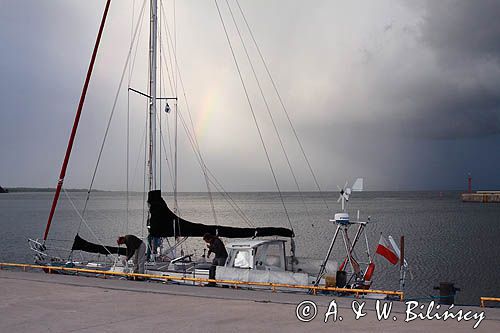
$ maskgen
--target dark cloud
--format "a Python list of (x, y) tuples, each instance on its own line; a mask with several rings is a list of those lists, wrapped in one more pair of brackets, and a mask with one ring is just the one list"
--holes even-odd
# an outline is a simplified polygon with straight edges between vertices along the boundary
[(500, 1), (479, 0), (481, 1), (427, 1), (420, 29), (422, 42), (437, 59), (437, 73), (420, 82), (408, 85), (405, 97), (415, 96), (414, 115), (409, 120), (415, 124), (415, 128), (420, 129), (421, 135), (432, 138), (453, 138), (494, 135), (500, 133), (500, 93), (498, 89), (500, 82), (500, 21), (497, 16), (500, 11)]
[(414, 22), (395, 21), (385, 25), (381, 24), (373, 34), (378, 37), (365, 40), (361, 47), (360, 66), (351, 71), (359, 78), (352, 82), (345, 79), (344, 83), (358, 100), (353, 100), (352, 95), (345, 94), (345, 99), (340, 102), (330, 99), (327, 104), (341, 106), (343, 116), (360, 125), (365, 124), (365, 130), (384, 135), (408, 136), (425, 139), (451, 139), (467, 137), (479, 137), (495, 135), (500, 133), (500, 50), (500, 21), (498, 17), (500, 1), (427, 1), (424, 6), (417, 7), (414, 3), (409, 4), (414, 16)]
[[(498, 171), (500, 156), (493, 154), (499, 142), (500, 68), (500, 22), (497, 18), (500, 3), (496, 1), (360, 2), (317, 1), (314, 6), (305, 6), (303, 1), (271, 2), (263, 1), (240, 1), (271, 70), (322, 185), (329, 190), (357, 176), (365, 176), (372, 189), (458, 188), (468, 170), (500, 185)], [(56, 181), (102, 11), (102, 1), (11, 1), (0, 2), (0, 36), (2, 51), (0, 58), (0, 153), (2, 157), (0, 185), (54, 186)], [(274, 190), (272, 179), (213, 2), (187, 1), (177, 5), (179, 61), (201, 147), (209, 167), (229, 190)], [(130, 0), (112, 4), (65, 184), (71, 187), (85, 187), (89, 182), (130, 38)], [(295, 190), (264, 108), (230, 20), (225, 2), (219, 1), (256, 112), (283, 190)], [(125, 168), (115, 161), (125, 161), (124, 128), (126, 94), (122, 93), (95, 186), (100, 188), (123, 189)], [(142, 189), (142, 172), (144, 116), (144, 99), (133, 97), (131, 168), (136, 170), (134, 189)], [(307, 189), (315, 190), (302, 157), (276, 99), (269, 99), (300, 183)], [(204, 181), (181, 128), (179, 184), (182, 190), (203, 190)], [(135, 71), (143, 76), (132, 83), (134, 87), (146, 90), (147, 52), (139, 52)], [(266, 95), (273, 96), (272, 88), (262, 68), (258, 69)], [(142, 32), (140, 50), (147, 49), (147, 21)], [(253, 60), (258, 62), (255, 50), (250, 49)]]
[(400, 120), (402, 128), (407, 134), (417, 137), (440, 139), (449, 139), (467, 137), (478, 137), (494, 135), (500, 133), (500, 92), (484, 86), (480, 81), (464, 87), (458, 82), (444, 82), (440, 80), (433, 81), (429, 80), (409, 85), (406, 90), (402, 92), (400, 98), (406, 98), (412, 101), (407, 105), (409, 113), (408, 117)]
[(448, 63), (466, 65), (469, 61), (473, 64), (482, 61), (500, 60), (500, 22), (499, 18), (500, 8), (500, 2), (495, 0), (459, 1), (444, 0), (446, 1), (427, 1), (421, 31), (424, 42), (437, 52), (444, 65)]

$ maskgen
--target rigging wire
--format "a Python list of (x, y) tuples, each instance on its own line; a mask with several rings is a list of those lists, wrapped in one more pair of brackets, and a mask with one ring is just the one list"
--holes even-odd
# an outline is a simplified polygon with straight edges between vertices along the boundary
[(68, 164), (76, 135), (77, 130), (85, 100), (96, 58), (106, 20), (111, 1), (107, 0), (105, 6), (92, 54), (85, 80), (80, 97), (71, 132), (68, 142), (64, 159), (60, 172), (57, 186), (53, 198), (52, 203), (47, 222), (43, 236), (43, 241), (42, 246), (44, 245), (47, 239), (50, 228), (63, 184), (67, 169)]
[[(169, 173), (170, 177), (171, 184), (173, 184), (173, 180), (172, 169), (168, 155), (163, 133), (164, 133), (162, 128), (160, 124), (160, 134), (159, 132), (160, 140), (160, 146), (163, 147), (167, 169)], [(163, 81), (165, 80), (165, 75), (160, 76), (160, 93), (166, 96), (166, 85)], [(165, 117), (165, 122), (167, 130), (167, 136), (170, 149), (170, 158), (172, 158), (172, 153), (170, 141), (170, 133), (168, 123), (168, 118), (170, 117)], [(163, 59), (165, 63), (165, 58), (164, 53), (160, 53), (160, 72), (162, 68), (161, 63)], [(168, 66), (164, 66), (166, 67), (167, 77), (170, 83), (171, 83), (170, 75), (170, 71), (168, 70)], [(160, 37), (159, 43), (161, 48), (163, 44)], [(162, 108), (161, 105), (161, 99), (160, 102), (160, 116)], [(159, 121), (161, 124), (161, 115)], [(161, 30), (161, 24), (160, 26), (160, 32)], [(161, 153), (161, 148), (159, 152)], [(172, 84), (169, 85), (172, 87)], [(161, 160), (161, 154), (160, 158)]]
[[(166, 148), (164, 145), (165, 153), (165, 159), (168, 161), (173, 161), (172, 135), (171, 132), (169, 122), (169, 118), (171, 117), (166, 116), (165, 119), (166, 135), (168, 139), (167, 141), (168, 143), (168, 151), (167, 153)], [(173, 191), (173, 186), (174, 182), (173, 173), (172, 174), (173, 167), (171, 163), (168, 163), (167, 167), (168, 167), (171, 182), (172, 188), (172, 193)], [(170, 79), (170, 74), (167, 69), (167, 72), (170, 83), (170, 86), (172, 86)], [(163, 59), (165, 63), (165, 58), (163, 55)], [(166, 84), (164, 84), (164, 87), (166, 87)]]
[(283, 208), (287, 219), (293, 232), (293, 226), (291, 222), (289, 214), (284, 201), (283, 196), (278, 183), (277, 178), (268, 153), (263, 137), (262, 133), (258, 124), (254, 109), (249, 96), (245, 83), (243, 79), (242, 74), (231, 43), (220, 9), (217, 0), (214, 0), (226, 37), (235, 65), (237, 69), (240, 80), (243, 87), (244, 91), (251, 113), (259, 135), (260, 140), (268, 162), (275, 184), (278, 191)]
[[(195, 155), (199, 155), (198, 158), (200, 159), (199, 163), (203, 173), (207, 189), (207, 193), (209, 197), (209, 200), (215, 224), (218, 225), (218, 221), (212, 194), (208, 177), (205, 163), (202, 157), (198, 142), (194, 134), (194, 141), (190, 139), (191, 144), (195, 143)], [(174, 12), (174, 44), (172, 48), (174, 49), (173, 56), (175, 67), (171, 67), (176, 74), (173, 74), (174, 78), (174, 85), (171, 89), (175, 90), (175, 96), (178, 96), (177, 92), (178, 90), (178, 81), (181, 81), (182, 88), (184, 92), (184, 90), (178, 64), (177, 58), (176, 47), (175, 24), (175, 9)], [(167, 45), (172, 42), (172, 40), (168, 26), (168, 22), (166, 22), (165, 27), (167, 35)], [(192, 127), (194, 128), (188, 103), (186, 99), (189, 118), (190, 118)], [(189, 130), (187, 126), (183, 124), (187, 135), (189, 136)], [(178, 113), (178, 105), (176, 102), (176, 118)], [(179, 114), (179, 117), (183, 123), (184, 121), (181, 114)], [(163, 7), (162, 6), (163, 15), (165, 15)], [(175, 7), (175, 0), (174, 5)], [(172, 66), (172, 59), (171, 64)]]
[(237, 5), (246, 25), (251, 37), (260, 57), (277, 96), (280, 103), (288, 121), (305, 160), (313, 179), (327, 209), (329, 210), (329, 207), (322, 190), (305, 151), (294, 126), (292, 121), (286, 108), (280, 93), (263, 56), (259, 46), (255, 39), (249, 24), (243, 11), (239, 3), (239, 0), (235, 0)]
[[(121, 88), (125, 75), (130, 58), (133, 46), (133, 43), (131, 43), (124, 66), (122, 72), (117, 91), (116, 92), (112, 108), (110, 114), (105, 132), (96, 163), (89, 188), (87, 194), (83, 210), (82, 211), (82, 216), (84, 216), (90, 197), (91, 190), (92, 190), (96, 175), (104, 147), (106, 141), (110, 126), (116, 107)], [(136, 40), (140, 19), (144, 11), (145, 4), (144, 0), (135, 30), (133, 40)], [(81, 222), (78, 227), (77, 232), (80, 230)]]
[[(144, 147), (144, 162), (146, 159), (146, 140), (148, 124), (148, 114), (144, 112), (145, 120), (144, 128), (143, 130), (141, 142), (140, 142), (138, 151), (139, 151), (135, 165), (133, 174), (132, 183), (136, 182), (135, 181), (135, 178), (139, 164), (140, 158), (140, 154), (142, 151), (142, 147)], [(143, 197), (142, 220), (141, 237), (144, 237), (145, 212), (145, 183), (144, 181), (143, 188), (143, 192), (142, 190)], [(145, 172), (144, 170), (143, 177), (145, 177)]]
[[(175, 113), (174, 118), (174, 213), (177, 214), (178, 212), (178, 110), (177, 103), (175, 103), (174, 110)], [(174, 39), (173, 52), (175, 56), (176, 38), (175, 33), (176, 29), (175, 24), (175, 19), (174, 22)], [(173, 12), (175, 18), (175, 3), (173, 0)], [(177, 220), (177, 224), (180, 228), (180, 224), (178, 218)], [(174, 78), (174, 86), (175, 84), (175, 76)], [(175, 241), (177, 243), (177, 237)], [(180, 231), (179, 234), (180, 236)]]
[[(159, 178), (159, 184), (158, 188), (161, 194), (162, 184), (161, 180), (162, 172), (162, 163), (161, 148), (162, 144), (160, 139), (159, 160), (159, 168), (157, 172), (158, 172)], [(162, 121), (161, 123), (162, 114), (161, 109), (162, 111), (162, 101), (160, 98), (159, 103), (159, 113), (157, 110), (156, 114), (159, 124), (159, 134), (161, 138), (162, 128)], [(158, 40), (160, 41), (159, 46), (159, 53), (158, 57), (161, 61), (162, 48), (161, 39), (161, 29), (162, 28), (158, 29)], [(162, 67), (160, 62), (159, 71), (159, 90), (161, 94), (162, 88)], [(161, 18), (162, 18), (161, 14), (156, 16), (158, 16), (158, 25), (161, 26)], [(160, 0), (160, 4), (163, 2)], [(157, 135), (155, 132), (155, 136)]]
[(187, 126), (185, 121), (182, 116), (182, 112), (180, 115), (180, 118), (188, 138), (190, 142), (196, 158), (199, 164), (206, 170), (209, 181), (215, 188), (231, 206), (235, 211), (249, 226), (254, 227), (254, 225), (251, 221), (245, 214), (231, 196), (224, 188), (214, 175), (206, 165), (201, 154), (201, 150), (199, 146), (194, 128), (194, 124), (191, 115), (191, 113), (181, 74), (179, 68), (176, 69), (179, 71), (179, 80), (181, 89), (183, 92), (184, 100), (186, 104), (186, 107), (190, 121), (191, 127), (191, 131)]
[[(136, 38), (138, 41), (135, 45), (135, 49), (134, 54), (132, 61), (131, 74), (134, 72), (136, 61), (137, 56), (140, 43), (139, 44), (139, 38), (141, 35), (143, 27), (143, 23), (139, 26), (139, 30)], [(141, 20), (143, 19), (144, 13), (143, 11), (143, 17), (142, 15)], [(129, 85), (130, 83), (132, 81), (129, 81)]]
[[(171, 137), (168, 122), (169, 117), (165, 117), (165, 122), (167, 130), (166, 137), (167, 135), (170, 151), (170, 159), (169, 159), (166, 147), (163, 131), (160, 130), (160, 139), (163, 146), (164, 153), (168, 171), (169, 171), (170, 179), (172, 186), (172, 193), (173, 191), (174, 177), (172, 173), (172, 169), (171, 160), (173, 160), (171, 141)], [(164, 53), (160, 56), (160, 65), (162, 60), (165, 65), (167, 73), (167, 77), (170, 84), (171, 90), (173, 86), (170, 72), (167, 65), (165, 58)], [(162, 88), (163, 89), (162, 93), (166, 96), (166, 86), (167, 86), (164, 82)], [(161, 81), (165, 80), (165, 76), (163, 76)], [(162, 41), (160, 38), (160, 45), (162, 45)]]
[[(169, 173), (170, 177), (171, 184), (173, 184), (173, 180), (172, 169), (168, 155), (164, 138), (163, 131), (160, 124), (160, 134), (159, 132), (160, 140), (160, 146), (163, 147), (167, 169)], [(160, 76), (160, 92), (166, 95), (166, 85), (163, 81), (165, 80), (165, 76)], [(165, 121), (167, 129), (167, 134), (169, 145), (170, 143), (170, 137), (168, 123), (168, 117), (165, 117)], [(164, 54), (160, 52), (160, 72), (162, 68), (161, 63), (161, 59), (165, 60)], [(170, 82), (170, 73), (166, 65), (167, 75)], [(161, 99), (160, 102), (160, 116), (159, 121), (161, 124)], [(160, 47), (162, 47), (162, 41), (160, 37)], [(160, 32), (161, 30), (161, 24), (160, 26)], [(161, 148), (159, 152), (161, 153)], [(161, 154), (160, 158), (161, 161)], [(172, 156), (172, 154), (169, 155)]]
[[(249, 226), (254, 227), (253, 223), (246, 217), (242, 210), (238, 207), (234, 201), (229, 195), (223, 188), (221, 184), (217, 185), (218, 181), (215, 179), (215, 181), (209, 178), (209, 173), (214, 179), (215, 177), (211, 173), (209, 169), (204, 166), (203, 160), (198, 156), (199, 152), (196, 147), (192, 135), (188, 132), (189, 130), (185, 121), (180, 115), (181, 122), (185, 130), (196, 158), (200, 166), (206, 170), (207, 174), (207, 181), (214, 185), (217, 191), (222, 194), (224, 199), (226, 199), (231, 206), (244, 222), (248, 224)], [(229, 202), (228, 200), (229, 197)]]
[[(244, 221), (249, 225), (253, 227), (254, 226), (241, 210), (219, 182), (206, 166), (205, 166), (207, 173), (207, 177), (211, 177), (215, 180), (208, 178), (209, 182), (214, 185), (218, 192), (220, 192), (226, 200), (231, 200), (227, 202), (231, 205), (231, 206)], [(189, 129), (184, 118), (180, 112), (179, 119), (180, 119), (194, 153), (197, 161), (201, 168), (204, 163), (202, 159), (199, 155), (199, 150), (197, 150), (196, 138), (195, 135), (191, 134)], [(182, 82), (181, 85), (182, 88)]]
[(171, 167), (170, 162), (167, 155), (166, 146), (164, 140), (163, 132), (160, 129), (160, 144), (164, 151), (165, 157), (164, 156), (167, 166), (167, 168), (169, 172), (171, 178), (172, 184), (173, 182), (173, 177), (171, 171)]
[(127, 108), (126, 141), (126, 217), (125, 221), (126, 225), (124, 229), (122, 226), (122, 231), (127, 232), (129, 228), (129, 151), (130, 143), (129, 139), (130, 127), (130, 92), (128, 89), (127, 94)]
[[(186, 92), (179, 67), (177, 62), (176, 55), (172, 56), (171, 47), (173, 39), (168, 28), (168, 21), (163, 26), (165, 30), (165, 34), (167, 39), (167, 50), (170, 66), (174, 69), (176, 69), (176, 73), (180, 87), (183, 93), (184, 100), (190, 121), (193, 135), (191, 133), (181, 113), (179, 113), (179, 118), (185, 130), (199, 164), (206, 170), (209, 181), (230, 205), (245, 223), (254, 228), (254, 225), (241, 209), (231, 196), (208, 168), (203, 160), (194, 129), (194, 126)], [(172, 91), (175, 85), (170, 74), (167, 75)], [(167, 60), (164, 51), (162, 54), (162, 59), (168, 72)], [(168, 123), (168, 117), (166, 118), (167, 130), (167, 136), (171, 138)], [(172, 156), (172, 151), (171, 140), (168, 140), (170, 149), (170, 156)], [(165, 10), (161, 1), (160, 4), (164, 16), (166, 16), (164, 12)], [(175, 61), (176, 66), (172, 65)], [(171, 61), (173, 57), (175, 60)]]
[[(190, 120), (193, 142), (197, 143), (194, 146), (190, 139), (191, 144), (195, 153), (196, 158), (202, 161), (208, 174), (210, 183), (215, 186), (217, 191), (222, 194), (224, 198), (242, 218), (247, 224), (253, 227), (254, 225), (234, 200), (231, 196), (224, 188), (214, 175), (206, 165), (201, 154), (201, 150), (199, 146), (194, 127), (193, 119), (191, 115), (191, 109), (189, 105), (188, 99), (181, 72), (176, 57), (175, 59), (176, 69), (179, 80), (180, 86), (182, 91), (186, 108)], [(166, 34), (169, 42), (172, 44), (172, 37), (168, 28), (168, 21), (165, 26), (166, 30)], [(191, 136), (189, 128), (183, 123), (187, 137)], [(182, 123), (183, 122), (182, 113), (179, 115)], [(171, 57), (169, 62), (173, 67)], [(165, 58), (164, 60), (165, 64), (166, 62)], [(170, 83), (170, 84), (172, 88), (172, 83)], [(167, 42), (167, 47), (169, 44)]]
[[(127, 113), (126, 136), (126, 217), (125, 222), (126, 220), (126, 225), (124, 233), (127, 233), (129, 229), (129, 168), (130, 143), (130, 91), (131, 90), (127, 89)], [(131, 19), (130, 42), (132, 45), (133, 41), (133, 27), (135, 12), (135, 0), (133, 0), (132, 7)], [(130, 88), (131, 77), (132, 73), (131, 71), (132, 67), (129, 61), (128, 68), (128, 88)]]
[(312, 220), (309, 210), (305, 202), (303, 194), (301, 190), (296, 176), (285, 148), (280, 134), (273, 116), (271, 111), (266, 97), (265, 96), (254, 66), (249, 54), (243, 38), (239, 28), (228, 0), (226, 2), (233, 22), (235, 26), (240, 40), (249, 63), (258, 87), (261, 96), (265, 105), (267, 112), (269, 116), (281, 148), (289, 169), (295, 184), (301, 200), (305, 209), (306, 213), (310, 220)]
[[(176, 2), (177, 1), (173, 0), (173, 19), (174, 39), (174, 43), (173, 48), (174, 60), (177, 67), (177, 37), (176, 18)], [(175, 92), (175, 96), (177, 96), (178, 88), (177, 76), (177, 72), (174, 72)]]
[[(183, 95), (186, 108), (190, 121), (191, 130), (186, 124), (180, 112), (179, 116), (192, 147), (201, 169), (206, 171), (208, 180), (231, 206), (247, 225), (254, 227), (254, 225), (234, 200), (228, 192), (227, 192), (207, 166), (203, 159), (195, 131), (194, 123), (192, 117), (192, 113), (190, 108), (186, 91), (179, 66), (178, 65), (177, 59), (175, 59), (176, 68), (175, 68)], [(168, 26), (168, 21), (165, 26), (166, 28), (167, 42), (172, 43), (172, 38)], [(211, 192), (210, 187), (207, 186), (209, 194)], [(211, 202), (211, 206), (213, 207), (213, 202)], [(164, 57), (164, 64), (166, 61)]]
[[(65, 188), (63, 188), (63, 190), (65, 194), (71, 205), (79, 217), (80, 219), (80, 224), (83, 222), (97, 242), (113, 257), (115, 257), (101, 241), (93, 231), (78, 210), (67, 192)], [(70, 257), (71, 257), (73, 250), (71, 250)], [(117, 254), (116, 259), (118, 256)]]
[[(179, 113), (178, 104), (176, 100), (174, 105), (175, 113), (175, 130), (174, 128), (175, 136), (174, 165), (175, 169), (174, 172), (175, 176), (174, 178), (175, 184), (174, 193), (175, 213), (179, 215), (178, 196), (178, 119)], [(174, 56), (174, 61), (176, 61), (177, 43), (176, 30), (176, 11), (175, 0), (173, 0), (173, 4), (174, 38), (173, 52)], [(182, 235), (180, 225), (179, 216), (177, 215), (178, 233), (179, 237)], [(175, 96), (177, 96), (177, 85), (176, 76), (174, 76), (175, 88)], [(183, 252), (183, 246), (181, 242), (181, 255)], [(175, 243), (178, 243), (178, 237), (175, 238)]]
[[(131, 64), (129, 69), (128, 88), (130, 88), (131, 81), (135, 66), (137, 57), (139, 44), (139, 39), (141, 35), (143, 24), (140, 24), (138, 33), (136, 38), (138, 41), (135, 45), (135, 49), (133, 57), (131, 62), (128, 63)], [(132, 185), (135, 181), (135, 176), (137, 172), (138, 164), (140, 155), (139, 154), (135, 164), (132, 181), (131, 180)], [(127, 90), (128, 95), (127, 98), (127, 117), (129, 117), (130, 99), (129, 101), (130, 96), (130, 92), (131, 91)], [(146, 130), (144, 130), (142, 135), (142, 139), (138, 150), (141, 151), (142, 149), (142, 145), (145, 139)], [(127, 127), (128, 131), (130, 129), (129, 124), (129, 118), (127, 120), (128, 122)], [(128, 219), (127, 222), (127, 230), (128, 232)], [(146, 118), (146, 127), (147, 125), (147, 116)], [(127, 157), (128, 162), (130, 157)], [(131, 31), (133, 28), (131, 25)], [(127, 176), (129, 173), (127, 170)], [(134, 5), (136, 1), (134, 0)], [(129, 141), (127, 144), (129, 145)], [(134, 8), (135, 11), (135, 5)], [(129, 182), (130, 184), (130, 179)], [(128, 218), (128, 213), (127, 216)]]
[[(144, 237), (144, 226), (146, 223), (145, 213), (146, 211), (145, 204), (146, 206), (146, 197), (145, 199), (146, 191), (146, 183), (148, 182), (148, 178), (146, 170), (147, 170), (147, 165), (148, 161), (147, 157), (148, 145), (147, 140), (144, 140), (144, 162), (143, 167), (144, 165), (143, 174), (143, 196), (142, 200), (143, 206), (142, 212), (143, 212), (141, 232), (141, 237)], [(146, 116), (146, 138), (148, 134), (148, 116)], [(148, 105), (148, 103), (145, 104)], [(149, 211), (148, 214), (149, 216)]]
[(130, 92), (131, 91), (127, 90), (127, 123), (126, 128), (127, 126), (126, 133), (126, 216), (125, 223), (126, 221), (126, 226), (123, 231), (128, 233), (129, 227), (129, 158), (130, 142), (129, 138), (130, 132)]
[[(131, 45), (133, 44), (134, 27), (133, 22), (134, 24), (135, 12), (135, 6), (136, 0), (133, 0), (132, 6), (131, 19), (130, 41)], [(129, 86), (130, 86), (132, 71), (132, 67), (129, 62), (128, 70), (129, 68), (128, 82)]]
[(140, 142), (138, 150), (139, 154), (138, 153), (137, 157), (133, 173), (132, 172), (133, 177), (131, 183), (134, 184), (136, 179), (135, 180), (136, 173), (137, 175), (137, 170), (139, 166), (139, 161), (141, 160), (140, 156), (141, 157), (140, 153), (142, 152), (142, 148), (146, 139), (147, 129), (147, 113), (145, 113), (145, 116), (146, 120), (144, 130), (143, 128), (142, 138)]
[[(165, 120), (167, 131), (167, 135), (168, 139), (170, 160), (173, 161), (173, 152), (171, 134), (169, 123), (169, 117), (165, 117), (166, 121)], [(171, 75), (168, 69), (169, 67), (165, 57), (164, 52), (160, 54), (160, 69), (161, 65), (162, 59), (165, 66), (167, 73), (167, 77), (172, 91), (174, 85), (172, 81)], [(174, 181), (170, 164), (168, 166), (171, 180), (172, 188), (173, 193), (173, 187)], [(167, 53), (169, 57), (170, 63), (172, 65), (170, 50), (170, 45), (167, 41)], [(163, 7), (163, 2), (160, 2), (160, 7), (161, 9), (160, 14), (166, 17)], [(163, 45), (161, 37), (160, 39), (160, 45)], [(164, 91), (166, 88), (166, 84), (164, 84), (163, 86)], [(160, 25), (160, 33), (162, 29), (162, 25)], [(163, 78), (162, 80), (164, 80), (164, 76)]]
[[(174, 43), (171, 36), (170, 31), (168, 27), (168, 21), (169, 20), (165, 19), (166, 21), (163, 27), (167, 36), (167, 50), (170, 66), (170, 68), (174, 69), (175, 67), (172, 59), (176, 56), (174, 52), (172, 44)], [(172, 92), (173, 93), (175, 94), (175, 73), (171, 73), (172, 77), (171, 78), (169, 74), (169, 81)], [(160, 10), (164, 17), (167, 17), (165, 13), (165, 8), (164, 10), (163, 2), (160, 2)], [(164, 58), (165, 66), (168, 70), (169, 67), (167, 63), (166, 64), (165, 55)], [(160, 28), (161, 30), (161, 25)]]
[[(172, 149), (169, 121), (168, 123), (169, 117), (166, 117), (166, 124), (171, 160), (174, 160), (174, 176), (172, 177), (170, 164), (168, 158), (165, 157), (171, 178), (172, 182), (174, 198), (174, 211), (177, 217), (179, 210), (177, 198), (177, 104), (176, 102), (174, 108), (175, 110), (174, 143), (174, 149)], [(173, 83), (165, 58), (164, 53), (161, 52), (163, 45), (161, 34), (162, 34), (162, 26), (168, 25), (168, 19), (164, 9), (163, 2), (160, 0), (160, 11), (159, 15), (161, 21), (161, 16), (163, 13), (163, 20), (165, 24), (160, 23), (159, 26), (160, 34), (159, 38), (160, 48), (159, 61), (160, 59), (160, 72), (162, 68), (161, 63), (163, 61), (167, 70), (167, 74), (171, 89), (174, 93), (175, 80)], [(165, 155), (167, 155), (164, 142), (163, 133), (161, 129), (161, 114), (160, 117), (160, 147), (163, 142), (163, 148), (165, 151)], [(170, 45), (167, 40), (167, 52), (170, 62), (172, 68), (175, 68), (172, 64), (172, 53)], [(160, 76), (160, 92), (165, 92), (162, 90), (166, 90), (166, 85), (162, 86), (162, 76)], [(179, 225), (178, 221), (174, 221), (174, 234), (177, 234), (176, 229), (176, 225)], [(175, 16), (175, 2), (173, 10)], [(160, 157), (161, 155), (161, 147), (160, 149)], [(177, 236), (175, 241), (177, 244)], [(174, 22), (175, 25), (175, 18)]]
[[(254, 227), (253, 223), (249, 220), (241, 209), (232, 198), (229, 194), (223, 187), (212, 172), (205, 166), (205, 170), (206, 169), (208, 180), (216, 189), (231, 206), (235, 211), (249, 226)], [(200, 155), (200, 151), (196, 141), (196, 136), (190, 133), (190, 130), (187, 125), (185, 120), (180, 112), (179, 117), (183, 126), (196, 158), (200, 166), (204, 165), (204, 161)], [(182, 79), (180, 79), (181, 89), (183, 89)], [(186, 98), (186, 104), (188, 105)], [(212, 177), (212, 179), (209, 178)]]
[[(213, 184), (216, 189), (226, 200), (247, 224), (253, 227), (254, 226), (250, 219), (249, 219), (238, 205), (217, 179), (215, 176), (205, 164), (201, 155), (201, 150), (199, 146), (195, 131), (187, 96), (182, 77), (179, 67), (177, 67), (179, 78), (180, 86), (183, 93), (184, 101), (186, 104), (186, 109), (190, 120), (193, 142), (194, 140), (195, 145), (191, 144), (195, 152), (195, 156), (203, 163), (208, 175), (210, 183)], [(186, 132), (189, 138), (190, 129), (186, 127)], [(212, 177), (212, 179), (209, 178)]]

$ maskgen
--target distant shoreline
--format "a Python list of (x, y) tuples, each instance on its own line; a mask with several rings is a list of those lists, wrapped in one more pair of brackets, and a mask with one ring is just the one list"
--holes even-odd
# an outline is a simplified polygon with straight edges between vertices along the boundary
[[(55, 192), (56, 188), (41, 188), (21, 187), (13, 187), (5, 188), (4, 186), (4, 189), (8, 190), (9, 193), (13, 193), (32, 192)], [(71, 192), (86, 192), (89, 190), (85, 189), (66, 189), (66, 191)], [(94, 190), (92, 191), (98, 192), (102, 192), (102, 190)]]
[[(51, 193), (55, 192), (55, 188), (22, 187), (3, 187), (3, 189), (8, 191), (5, 193), (25, 193), (30, 192)], [(434, 193), (461, 192), (465, 192), (464, 190), (456, 189), (452, 189), (448, 190), (388, 190), (362, 191), (365, 192), (379, 192), (392, 193), (407, 192), (412, 193), (425, 192)], [(277, 193), (279, 192), (273, 191), (230, 191), (227, 193)], [(93, 189), (92, 192), (104, 192), (123, 193), (127, 192), (123, 190), (113, 190)], [(73, 189), (64, 189), (68, 192), (86, 193), (89, 189), (75, 188)], [(208, 193), (205, 191), (181, 191), (177, 193)], [(319, 193), (321, 192), (315, 191), (302, 191), (302, 193)], [(282, 193), (298, 193), (300, 192), (294, 191), (282, 191)], [(323, 193), (338, 193), (338, 191), (323, 191)], [(170, 191), (161, 191), (167, 195), (172, 194)], [(141, 191), (131, 191), (128, 193), (144, 193)]]

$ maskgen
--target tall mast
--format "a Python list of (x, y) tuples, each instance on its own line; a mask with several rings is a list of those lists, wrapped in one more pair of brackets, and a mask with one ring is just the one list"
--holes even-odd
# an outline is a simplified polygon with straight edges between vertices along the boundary
[(43, 238), (44, 243), (47, 238), (58, 201), (64, 180), (68, 163), (71, 153), (79, 122), (81, 114), (84, 104), (88, 87), (91, 77), (96, 57), (108, 12), (111, 0), (107, 0), (94, 47), (91, 59), (82, 91), (69, 140), (66, 151), (58, 182), (54, 196), (46, 227)]
[(149, 107), (149, 122), (150, 126), (149, 131), (149, 191), (156, 189), (156, 133), (156, 88), (157, 56), (157, 0), (150, 0), (150, 32), (149, 55), (149, 94), (151, 97)]

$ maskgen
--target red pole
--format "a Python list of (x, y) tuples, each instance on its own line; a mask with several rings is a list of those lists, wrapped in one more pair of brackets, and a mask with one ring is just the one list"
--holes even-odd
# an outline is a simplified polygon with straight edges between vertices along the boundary
[(404, 264), (404, 257), (405, 253), (404, 248), (404, 236), (401, 236), (400, 239), (400, 266), (403, 266)]
[(472, 193), (472, 178), (470, 172), (468, 175), (468, 193)]
[(91, 76), (97, 53), (101, 38), (107, 15), (111, 0), (107, 0), (104, 11), (94, 48), (87, 74), (80, 99), (73, 126), (64, 159), (52, 204), (46, 227), (43, 239), (45, 241), (47, 238), (60, 193), (63, 183), (72, 149), (82, 110)]

